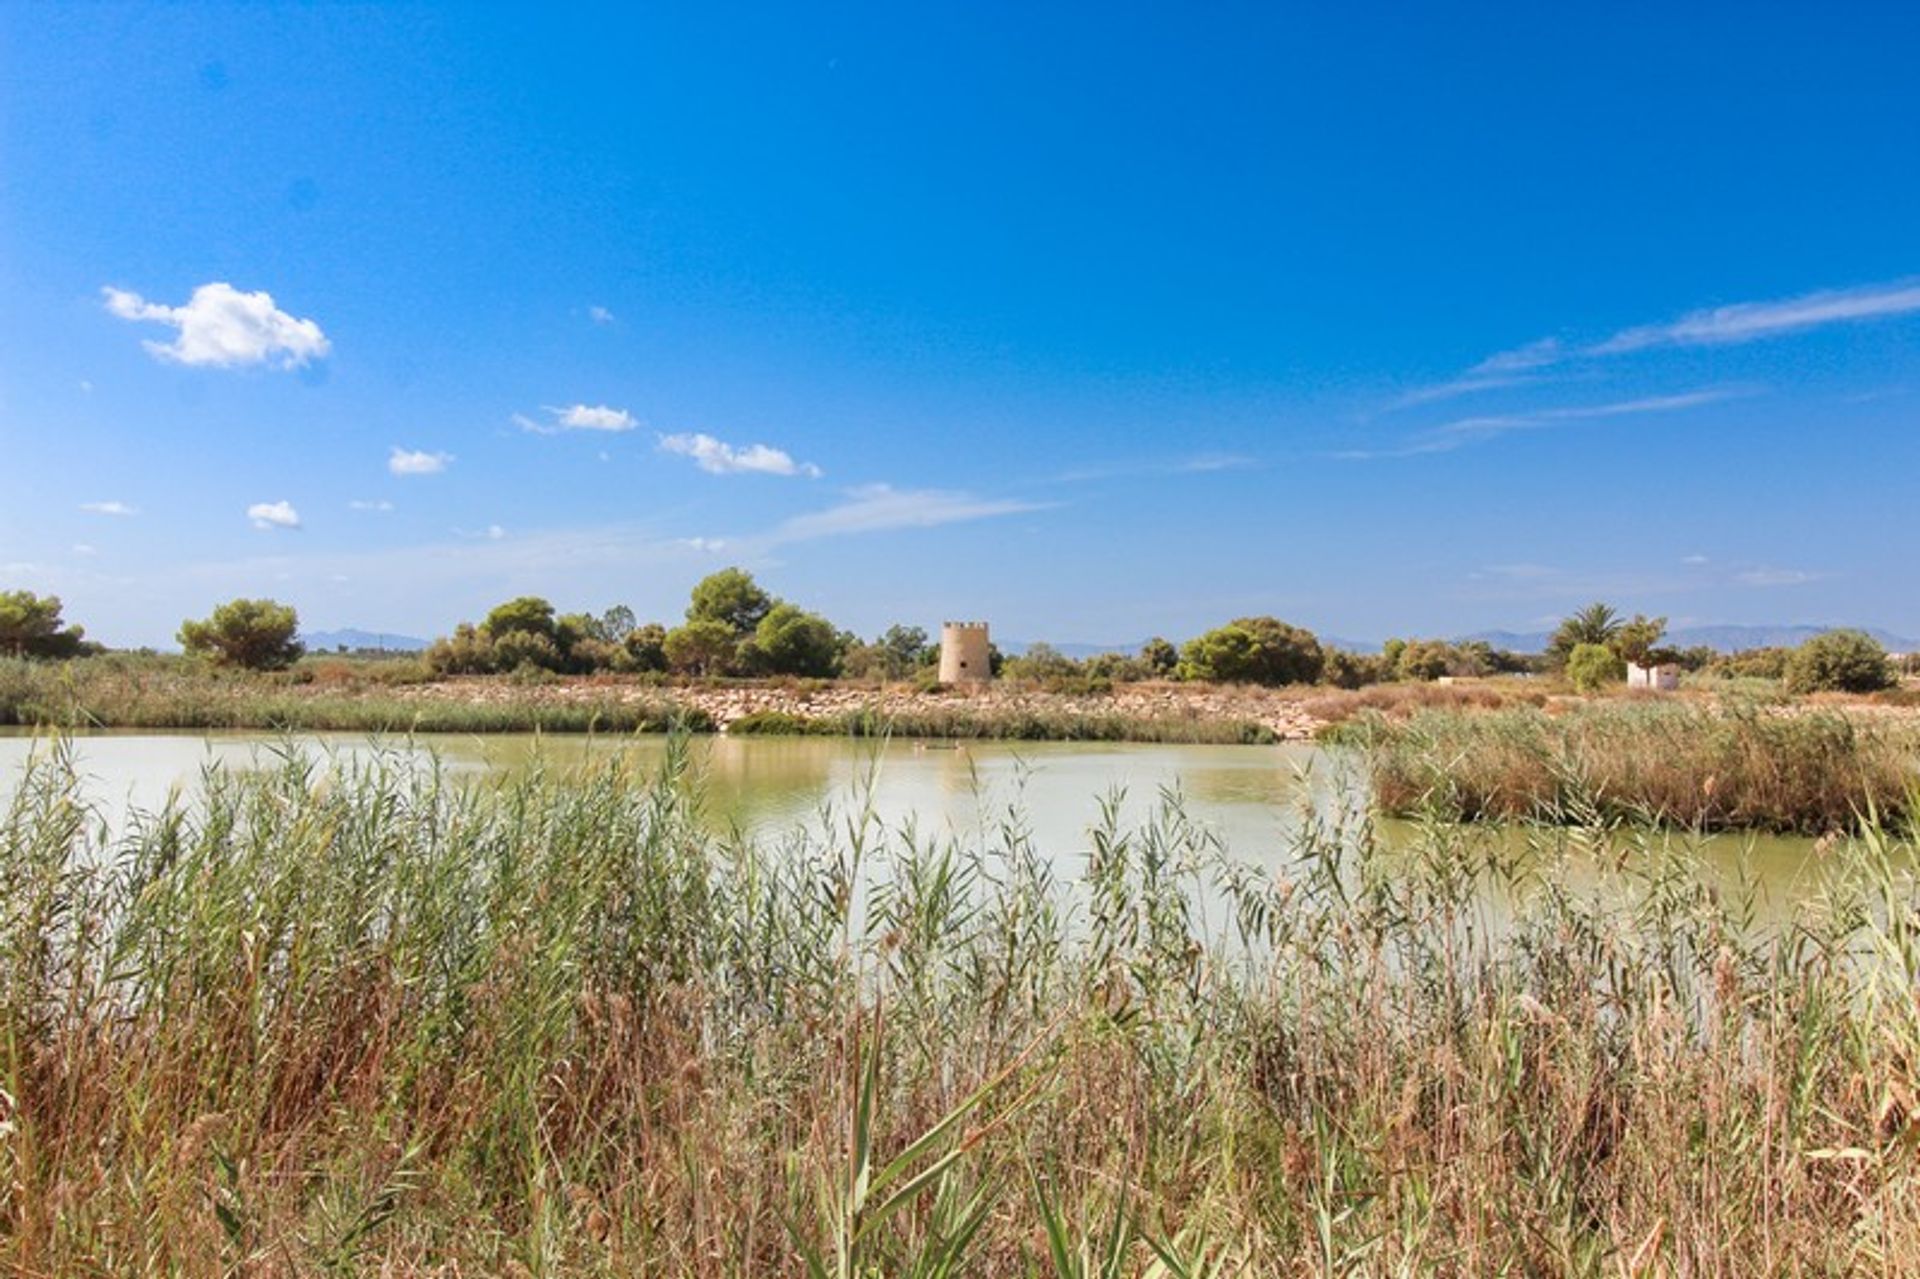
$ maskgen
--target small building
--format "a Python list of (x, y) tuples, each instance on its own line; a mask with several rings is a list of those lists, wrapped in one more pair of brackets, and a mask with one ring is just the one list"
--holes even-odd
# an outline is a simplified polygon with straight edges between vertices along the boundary
[(1672, 691), (1678, 689), (1680, 681), (1680, 667), (1672, 664), (1663, 664), (1646, 667), (1630, 662), (1627, 667), (1627, 681), (1629, 689), (1646, 689), (1658, 691)]
[(943, 623), (939, 664), (939, 679), (941, 683), (951, 685), (980, 684), (989, 682), (992, 677), (988, 625), (983, 622), (949, 622)]

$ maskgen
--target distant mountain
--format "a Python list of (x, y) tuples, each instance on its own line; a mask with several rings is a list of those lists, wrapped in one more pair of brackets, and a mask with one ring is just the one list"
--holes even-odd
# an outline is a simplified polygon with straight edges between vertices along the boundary
[(333, 652), (344, 646), (347, 650), (372, 650), (394, 652), (418, 652), (428, 647), (429, 641), (412, 636), (369, 632), (352, 628), (338, 630), (304, 633), (301, 638), (311, 653)]
[[(1833, 627), (1804, 625), (1719, 625), (1675, 628), (1667, 633), (1664, 643), (1679, 648), (1702, 646), (1728, 653), (1763, 647), (1793, 647)], [(1521, 653), (1539, 653), (1545, 651), (1551, 632), (1482, 631), (1461, 638), (1467, 641), (1482, 640), (1495, 648)], [(1910, 652), (1920, 650), (1920, 640), (1900, 636), (1878, 628), (1860, 627), (1891, 652)]]
[(1063, 642), (1028, 640), (995, 640), (994, 644), (1007, 656), (1013, 657), (1022, 656), (1035, 644), (1043, 642), (1063, 656), (1077, 660), (1109, 653), (1117, 653), (1127, 655), (1136, 654), (1147, 641), (1142, 639), (1132, 642), (1108, 645), (1079, 642)]
[[(1076, 660), (1109, 653), (1137, 655), (1148, 641), (1144, 638), (1130, 642), (1106, 645), (1085, 643), (1044, 641), (1056, 651), (1065, 656)], [(1321, 634), (1318, 638), (1323, 646), (1351, 653), (1367, 653), (1380, 651), (1381, 643)], [(1023, 640), (996, 641), (997, 645), (1006, 656), (1020, 656), (1037, 641)], [(1167, 636), (1177, 646), (1185, 642), (1182, 638)]]

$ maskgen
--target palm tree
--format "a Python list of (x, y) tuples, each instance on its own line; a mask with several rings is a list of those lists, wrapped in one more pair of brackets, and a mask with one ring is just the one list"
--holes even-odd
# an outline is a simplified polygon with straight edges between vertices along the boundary
[(1549, 650), (1563, 658), (1578, 644), (1606, 645), (1618, 635), (1623, 624), (1620, 614), (1608, 604), (1596, 601), (1564, 618), (1550, 639)]

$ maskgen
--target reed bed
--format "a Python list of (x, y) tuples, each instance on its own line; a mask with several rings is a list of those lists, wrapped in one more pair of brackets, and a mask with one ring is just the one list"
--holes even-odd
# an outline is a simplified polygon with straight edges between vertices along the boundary
[(977, 837), (938, 840), (880, 827), (857, 798), (813, 827), (767, 845), (707, 835), (684, 748), (652, 775), (622, 766), (464, 786), (393, 760), (328, 772), (298, 750), (261, 775), (210, 774), (196, 792), (114, 834), (84, 805), (69, 753), (46, 749), (11, 799), (0, 845), (0, 1272), (24, 1275), (938, 1276), (1895, 1274), (1920, 1257), (1920, 1021), (1913, 849), (1874, 827), (1826, 851), (1821, 888), (1786, 929), (1759, 927), (1747, 894), (1709, 889), (1682, 840), (1640, 829), (1534, 830), (1525, 854), (1475, 828), (1428, 825), (1412, 850), (1382, 851), (1363, 813), (1305, 813), (1276, 873), (1236, 862), (1167, 795), (1141, 825), (1123, 824), (1117, 796), (1070, 863), (1049, 862), (1014, 811)]
[(1249, 745), (1272, 744), (1279, 739), (1270, 727), (1251, 721), (1176, 714), (1143, 715), (1030, 708), (866, 708), (814, 717), (779, 711), (763, 711), (741, 716), (726, 725), (729, 735), (787, 735), (868, 738), (929, 738), (963, 740), (1122, 742), (1177, 744)]
[(1515, 819), (1578, 823), (1594, 819), (1633, 820), (1710, 830), (1745, 829), (1818, 834), (1850, 829), (1871, 816), (1893, 825), (1914, 817), (1920, 748), (1910, 731), (1829, 711), (1781, 712), (1744, 704), (1707, 705), (1624, 699), (1584, 704), (1556, 715), (1525, 708), (1471, 714), (1425, 712), (1398, 723), (1374, 716), (1343, 726), (1336, 740), (1358, 744), (1367, 756), (1377, 803), (1391, 814), (1430, 813), (1450, 820)]
[(213, 730), (251, 729), (380, 733), (431, 732), (664, 732), (676, 727), (694, 731), (710, 730), (712, 720), (696, 708), (680, 707), (663, 694), (636, 699), (611, 694), (600, 700), (564, 700), (528, 695), (494, 700), (464, 700), (408, 697), (395, 693), (389, 681), (321, 679), (302, 683), (298, 674), (218, 673), (184, 660), (113, 655), (58, 664), (0, 658), (0, 725), (48, 726), (69, 729), (101, 728)]

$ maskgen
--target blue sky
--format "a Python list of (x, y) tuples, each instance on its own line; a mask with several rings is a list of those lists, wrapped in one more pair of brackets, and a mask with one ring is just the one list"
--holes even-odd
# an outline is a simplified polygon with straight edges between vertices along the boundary
[(1346, 637), (1530, 628), (1593, 597), (1691, 622), (1855, 622), (1920, 634), (1910, 495), (1920, 466), (1919, 12), (1902, 6), (1454, 7), (892, 6), (504, 8), (0, 6), (0, 584), (53, 592), (108, 642), (168, 644), (181, 618), (239, 593), (291, 600), (309, 625), (434, 634), (514, 593), (674, 619), (697, 577), (731, 562), (855, 630), (985, 616), (1003, 636), (1122, 642), (1262, 611)]

